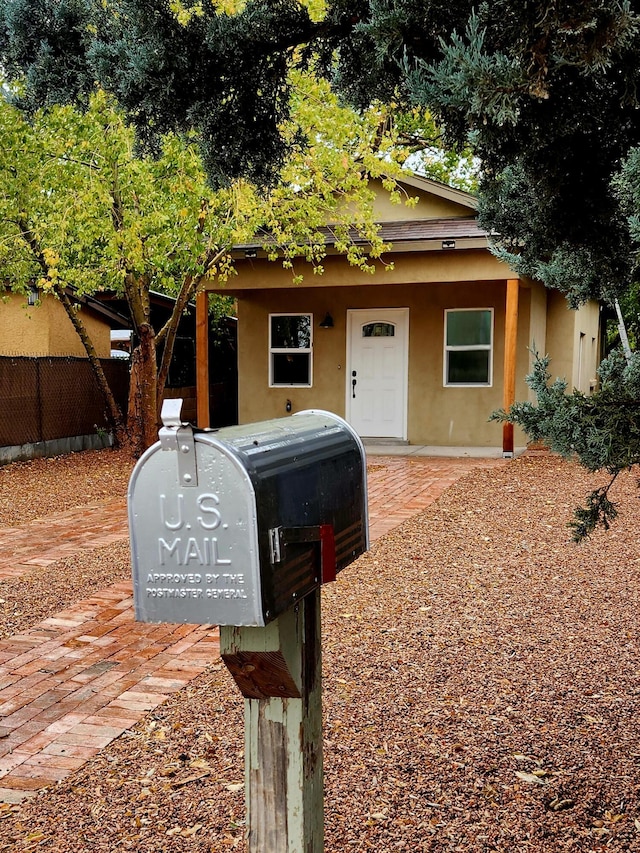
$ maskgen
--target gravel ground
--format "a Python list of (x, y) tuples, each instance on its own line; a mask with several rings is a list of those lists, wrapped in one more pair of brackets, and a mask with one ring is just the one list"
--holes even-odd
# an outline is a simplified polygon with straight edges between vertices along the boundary
[[(621, 513), (613, 528), (576, 547), (566, 527), (573, 507), (594, 485), (594, 479), (574, 465), (543, 455), (523, 457), (504, 467), (473, 471), (423, 513), (386, 536), (323, 592), (323, 615), (326, 851), (522, 853), (565, 851), (640, 851), (640, 556), (637, 540), (637, 486), (629, 474), (614, 486)], [(119, 850), (215, 853), (242, 848), (243, 792), (242, 700), (222, 664), (215, 662), (208, 672), (111, 745), (75, 775), (20, 806), (0, 809), (0, 851), (48, 850), (60, 853)], [(109, 563), (108, 548), (99, 555)]]
[(0, 526), (14, 526), (54, 513), (99, 501), (126, 495), (128, 479), (134, 463), (130, 456), (121, 451), (105, 450), (91, 451), (0, 466)]
[(131, 576), (131, 566), (129, 546), (126, 541), (114, 545), (83, 552), (58, 561), (44, 568), (38, 567), (20, 577), (0, 581), (0, 640), (28, 629), (39, 622), (95, 592)]

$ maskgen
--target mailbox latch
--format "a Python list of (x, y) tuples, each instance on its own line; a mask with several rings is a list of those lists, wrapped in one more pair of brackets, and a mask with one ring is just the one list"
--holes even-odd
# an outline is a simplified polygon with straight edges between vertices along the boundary
[(269, 533), (270, 557), (272, 565), (283, 562), (285, 550), (288, 544), (314, 543), (320, 542), (321, 581), (323, 584), (336, 580), (336, 551), (334, 530), (332, 524), (324, 524), (315, 526), (286, 528), (282, 527), (270, 528)]
[(162, 451), (172, 451), (177, 453), (178, 474), (179, 482), (182, 487), (192, 487), (198, 485), (194, 435), (192, 427), (187, 423), (182, 422), (180, 416), (183, 399), (170, 399), (164, 401), (162, 408), (161, 415), (163, 425), (158, 432)]

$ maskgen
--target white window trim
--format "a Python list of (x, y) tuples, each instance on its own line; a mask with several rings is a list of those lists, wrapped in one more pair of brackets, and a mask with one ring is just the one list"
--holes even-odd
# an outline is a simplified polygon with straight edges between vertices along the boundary
[[(443, 364), (443, 386), (450, 388), (489, 388), (493, 386), (494, 327), (494, 309), (487, 307), (474, 307), (472, 308), (465, 308), (445, 309), (444, 314), (444, 332), (443, 341), (444, 345)], [(489, 311), (491, 316), (490, 344), (459, 346), (451, 346), (447, 345), (447, 318), (450, 313), (463, 312), (468, 312)], [(452, 383), (448, 382), (448, 353), (453, 351), (489, 351), (489, 357), (488, 372), (489, 370), (488, 382), (470, 383)]]
[[(269, 355), (269, 388), (309, 388), (313, 387), (313, 314), (310, 312), (279, 312), (269, 314), (268, 321)], [(309, 317), (310, 341), (310, 346), (307, 348), (287, 348), (271, 347), (272, 318), (277, 317), (301, 317), (299, 316)], [(272, 356), (275, 354), (288, 354), (293, 352), (299, 354), (309, 354), (309, 384), (290, 384), (274, 383), (273, 378), (273, 360)]]

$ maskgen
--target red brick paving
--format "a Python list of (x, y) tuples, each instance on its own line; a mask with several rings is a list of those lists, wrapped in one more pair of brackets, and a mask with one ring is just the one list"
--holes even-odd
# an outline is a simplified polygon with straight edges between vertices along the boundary
[[(142, 624), (134, 622), (130, 581), (113, 585), (39, 623), (31, 629), (0, 642), (0, 801), (14, 802), (69, 775), (162, 702), (198, 675), (219, 655), (218, 630), (207, 626)], [(120, 499), (79, 508), (17, 527), (0, 529), (0, 578), (16, 577), (39, 565), (47, 565), (70, 554), (120, 541), (127, 536), (125, 501)], [(502, 460), (395, 457), (371, 457), (368, 466), (369, 518), (372, 542), (434, 501), (449, 486), (473, 468), (504, 464)]]
[(368, 489), (370, 538), (372, 542), (427, 507), (455, 482), (474, 468), (506, 464), (503, 459), (459, 458), (439, 458), (420, 456), (407, 456), (379, 457), (371, 456), (368, 461)]

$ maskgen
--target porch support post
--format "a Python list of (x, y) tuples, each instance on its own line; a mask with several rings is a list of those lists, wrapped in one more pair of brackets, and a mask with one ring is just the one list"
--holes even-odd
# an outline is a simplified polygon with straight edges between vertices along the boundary
[(197, 409), (197, 425), (200, 429), (210, 427), (209, 387), (208, 318), (208, 293), (202, 289), (196, 293), (196, 387)]
[[(506, 283), (506, 303), (504, 349), (503, 394), (503, 409), (508, 410), (515, 401), (516, 366), (517, 352), (517, 338), (519, 287), (519, 279), (509, 279)], [(503, 423), (503, 457), (512, 457), (514, 452), (514, 429), (512, 423)]]

